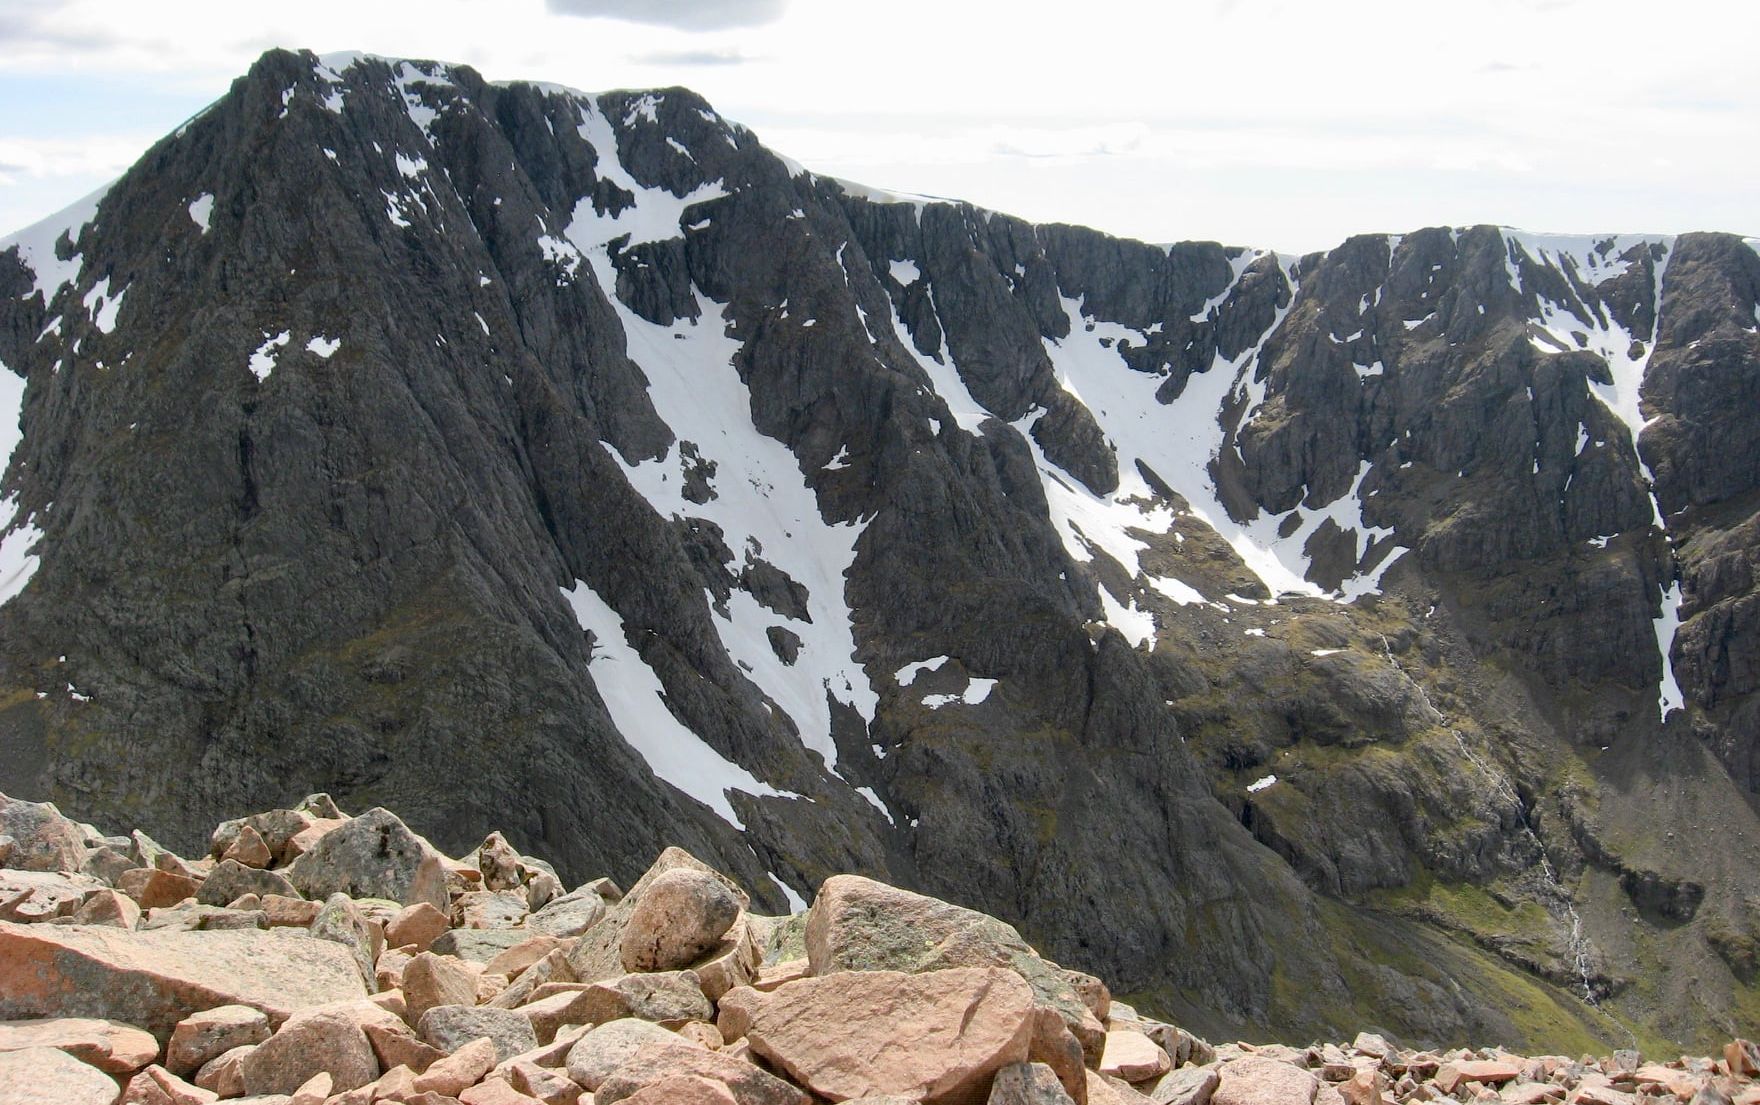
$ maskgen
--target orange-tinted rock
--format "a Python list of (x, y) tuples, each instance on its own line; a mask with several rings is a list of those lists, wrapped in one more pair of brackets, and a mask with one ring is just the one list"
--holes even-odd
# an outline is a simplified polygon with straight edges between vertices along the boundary
[(427, 951), (435, 939), (450, 928), (446, 914), (429, 902), (423, 901), (405, 907), (388, 922), (386, 929), (387, 943), (393, 947), (414, 946), (418, 952)]
[(753, 1051), (820, 1096), (841, 1100), (870, 1094), (901, 1093), (932, 1103), (981, 1102), (997, 1069), (1026, 1060), (1033, 1029), (1033, 992), (1017, 974), (1004, 968), (957, 968), (913, 974), (890, 971), (846, 972), (794, 982), (758, 999), (744, 1036)]
[(547, 955), (562, 947), (563, 941), (553, 936), (541, 933), (536, 934), (496, 955), (485, 964), (483, 973), (500, 975), (510, 978), (516, 977)]
[(461, 1092), (458, 1096), (463, 1105), (543, 1105), (539, 1101), (517, 1090), (508, 1081), (491, 1077)]
[(585, 1033), (567, 1052), (566, 1067), (569, 1078), (588, 1090), (596, 1091), (604, 1080), (635, 1056), (644, 1045), (655, 1044), (663, 1046), (690, 1045), (669, 1031), (649, 1022), (631, 1018), (626, 1018), (602, 1024)]
[(166, 1067), (176, 1075), (189, 1075), (213, 1059), (237, 1047), (261, 1043), (270, 1037), (271, 1029), (267, 1016), (261, 1010), (241, 1005), (225, 1005), (195, 1013), (181, 1021), (172, 1032), (166, 1051)]
[(419, 1039), (409, 1027), (400, 1020), (398, 1024), (363, 1023), (362, 1027), (382, 1068), (388, 1070), (403, 1065), (418, 1074), (424, 1072), (434, 1063), (445, 1057), (445, 1053)]
[[(87, 1105), (113, 1105), (119, 1097), (119, 1086), (111, 1077), (59, 1050), (51, 1048), (33, 1048), (10, 1052), (0, 1052), (0, 1105)], [(53, 1087), (54, 1097), (46, 1097), (36, 1092), (43, 1087)]]
[(135, 900), (143, 910), (171, 906), (197, 894), (200, 884), (189, 876), (153, 868), (137, 868), (126, 872), (118, 879), (117, 888)]
[(219, 1099), (219, 1095), (212, 1091), (190, 1084), (164, 1068), (156, 1065), (147, 1067), (135, 1075), (125, 1087), (120, 1105), (209, 1105)]
[(1521, 1077), (1521, 1067), (1514, 1062), (1506, 1060), (1457, 1060), (1441, 1065), (1433, 1079), (1437, 1087), (1445, 1093), (1452, 1094), (1458, 1085), (1469, 1081), (1495, 1086), (1514, 1081)]
[(497, 1050), (493, 1039), (481, 1038), (464, 1045), (452, 1054), (436, 1062), (414, 1080), (414, 1087), (417, 1092), (429, 1091), (456, 1096), (466, 1088), (477, 1083), (495, 1067), (497, 1060)]
[(139, 924), (141, 909), (134, 900), (117, 890), (105, 889), (94, 892), (86, 898), (72, 917), (74, 924), (103, 925), (131, 930)]
[(53, 1047), (113, 1075), (127, 1076), (153, 1062), (159, 1051), (158, 1041), (149, 1033), (131, 1025), (97, 1018), (64, 1017), (35, 1020), (0, 1022), (0, 1053), (40, 1047)]
[(76, 823), (62, 815), (52, 803), (34, 803), (0, 794), (0, 832), (13, 840), (6, 866), (25, 870), (73, 872), (79, 870), (87, 852), (83, 832)]
[(621, 962), (627, 971), (664, 971), (685, 968), (716, 946), (738, 918), (743, 904), (719, 877), (685, 867), (664, 872), (647, 886), (631, 914), (620, 938)]
[(416, 956), (405, 965), (402, 976), (402, 987), (409, 1021), (416, 1024), (429, 1009), (443, 1005), (476, 1005), (478, 971), (472, 969), (456, 958), (425, 952)]
[(740, 1105), (731, 1088), (723, 1083), (694, 1074), (683, 1074), (665, 1078), (644, 1087), (622, 1100), (632, 1105)]
[(259, 832), (248, 824), (241, 827), (238, 837), (225, 849), (220, 858), (224, 860), (231, 860), (250, 868), (266, 868), (272, 865), (274, 857), (271, 850)]
[(1310, 1105), (1315, 1099), (1319, 1086), (1318, 1080), (1307, 1071), (1280, 1061), (1255, 1055), (1250, 1055), (1223, 1064), (1220, 1071), (1220, 1080), (1212, 1096), (1212, 1105)]
[(1141, 1032), (1131, 1029), (1108, 1031), (1099, 1070), (1103, 1074), (1113, 1076), (1130, 1083), (1144, 1082), (1158, 1077), (1172, 1068), (1171, 1060), (1164, 1050)]
[(811, 1099), (799, 1089), (752, 1064), (719, 1052), (712, 1052), (682, 1041), (646, 1044), (601, 1083), (594, 1095), (594, 1105), (615, 1105), (644, 1089), (680, 1076), (695, 1075), (728, 1087), (736, 1105), (810, 1105)]
[(530, 1062), (516, 1059), (509, 1063), (507, 1075), (511, 1085), (516, 1089), (548, 1105), (576, 1105), (580, 1099), (582, 1087), (561, 1073)]
[(332, 1077), (336, 1091), (345, 1091), (373, 1082), (381, 1072), (367, 1037), (351, 1011), (334, 1007), (304, 1010), (289, 1017), (270, 1039), (252, 1050), (239, 1064), (247, 1094), (292, 1094), (319, 1072), (326, 1072)]
[(322, 1105), (332, 1094), (334, 1080), (328, 1072), (319, 1072), (302, 1084), (291, 1096), (291, 1100), (287, 1105)]
[(243, 1061), (258, 1045), (242, 1045), (226, 1052), (205, 1064), (198, 1070), (193, 1080), (198, 1087), (210, 1090), (225, 1098), (241, 1096), (245, 1093), (243, 1077), (240, 1069)]
[(197, 1011), (232, 1003), (262, 1009), (275, 1024), (302, 1007), (365, 996), (364, 985), (346, 949), (287, 930), (183, 931), (131, 932), (108, 927), (0, 925), (0, 1018), (15, 1019), (60, 1015), (96, 1016), (127, 1022), (167, 1040), (177, 1023)]

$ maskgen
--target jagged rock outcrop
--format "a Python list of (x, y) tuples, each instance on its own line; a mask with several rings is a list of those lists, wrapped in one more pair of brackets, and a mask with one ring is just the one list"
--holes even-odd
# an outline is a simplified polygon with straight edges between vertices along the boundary
[[(222, 871), (163, 869), (136, 840), (1, 829), (19, 856), (78, 845), (93, 877), (182, 927), (301, 923), (334, 891), (438, 904), (458, 872), (437, 860), (390, 881), (317, 852), (343, 819), (300, 795), (329, 790), (349, 808), (394, 807), (448, 856), (474, 848), (487, 880), (460, 915), (594, 940), (593, 963), (628, 912), (559, 891), (604, 871), (627, 886), (671, 843), (729, 874), (765, 910), (851, 871), (992, 913), (1068, 965), (1125, 980), (1146, 1007), (1204, 1029), (1310, 1036), (1372, 1020), (1415, 1038), (1604, 1041), (1625, 1021), (1660, 1039), (1705, 1044), (1760, 986), (1751, 546), (1760, 254), (1728, 234), (1568, 239), (1483, 227), (1365, 236), (1303, 259), (1200, 242), (1159, 248), (944, 202), (882, 194), (801, 171), (685, 89), (589, 96), (432, 63), (274, 52), (92, 203), (0, 244), (0, 394), (18, 402), (0, 532), (0, 785), (95, 822), (137, 824), (187, 854), (210, 848)], [(492, 963), (507, 929), (460, 927), (432, 950)], [(729, 929), (703, 985), (731, 985), (752, 938)], [(258, 902), (172, 904), (217, 876)], [(39, 914), (97, 896), (24, 897)], [(544, 851), (557, 866), (508, 865), (505, 852)], [(205, 833), (241, 808), (268, 813)]]

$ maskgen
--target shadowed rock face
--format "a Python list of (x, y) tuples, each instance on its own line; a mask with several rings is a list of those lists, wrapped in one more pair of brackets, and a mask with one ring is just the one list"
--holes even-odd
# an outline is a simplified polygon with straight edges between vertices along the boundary
[(875, 194), (799, 171), (685, 89), (587, 96), (532, 84), (489, 85), (461, 66), (269, 53), (211, 109), (152, 150), (97, 203), (0, 246), (0, 349), (23, 432), (6, 471), (8, 598), (0, 609), (0, 788), (102, 823), (137, 824), (187, 850), (212, 821), (328, 789), (350, 808), (388, 805), (454, 855), (495, 827), (564, 870), (632, 878), (668, 843), (712, 861), (771, 909), (837, 871), (866, 872), (1005, 917), (1061, 962), (1127, 981), (1142, 1004), (1221, 1031), (1247, 1025), (1299, 1037), (1368, 1022), (1415, 1037), (1574, 1043), (1613, 1030), (1585, 995), (1657, 1039), (1697, 1041), (1756, 997), (1760, 734), (1753, 570), (1760, 254), (1729, 235), (1570, 240), (1483, 227), (1358, 238), (1301, 260), (1201, 242), (1157, 248), (946, 203)]

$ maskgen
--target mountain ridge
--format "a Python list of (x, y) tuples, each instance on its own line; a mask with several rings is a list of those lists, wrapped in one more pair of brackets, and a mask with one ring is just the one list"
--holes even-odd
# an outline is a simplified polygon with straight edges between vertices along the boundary
[[(1733, 235), (1559, 244), (1485, 227), (1358, 239), (1300, 260), (1194, 242), (1163, 249), (946, 203), (880, 203), (800, 173), (683, 89), (584, 97), (433, 64), (270, 54), (221, 101), (147, 154), (72, 241), (99, 266), (44, 296), (42, 248), (0, 259), (0, 359), (31, 379), (6, 488), (44, 537), (13, 525), (0, 548), (39, 548), (40, 567), (0, 613), (5, 789), (180, 839), (180, 824), (328, 788), (355, 805), (392, 804), (445, 845), (496, 822), (519, 761), (548, 767), (515, 842), (629, 878), (661, 842), (705, 855), (774, 906), (842, 869), (891, 876), (1009, 918), (1075, 966), (1131, 964), (1160, 1009), (1298, 1033), (1364, 1001), (1398, 1009), (1406, 1034), (1612, 1032), (1595, 1003), (1610, 999), (1647, 1029), (1692, 1038), (1753, 1001), (1755, 865), (1655, 838), (1657, 813), (1752, 834), (1757, 762), (1744, 645), (1752, 583), (1741, 548), (1753, 419), (1707, 390), (1715, 377), (1754, 387), (1740, 300), (1760, 301), (1760, 257)], [(1100, 949), (1056, 912), (1082, 900), (1118, 945)], [(1712, 974), (1694, 997), (1656, 965), (1685, 954)], [(1668, 583), (1680, 597), (1684, 647), (1658, 649)], [(1672, 670), (1693, 707), (1659, 727), (1656, 706)], [(1427, 959), (1478, 977), (1475, 997), (1451, 997)], [(656, 763), (687, 734), (699, 750), (687, 765)], [(474, 798), (412, 766), (484, 783)]]

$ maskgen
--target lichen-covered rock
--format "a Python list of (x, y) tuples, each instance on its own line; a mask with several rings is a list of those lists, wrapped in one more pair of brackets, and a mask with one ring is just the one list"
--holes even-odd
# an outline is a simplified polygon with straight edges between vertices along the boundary
[(239, 1061), (239, 1071), (247, 1094), (293, 1094), (317, 1074), (329, 1074), (337, 1091), (345, 1091), (369, 1084), (380, 1076), (380, 1068), (367, 1036), (355, 1016), (345, 1009), (330, 1007), (299, 1011), (288, 1018), (269, 1039), (251, 1050)]
[(536, 1048), (540, 1044), (530, 1021), (515, 1011), (472, 1005), (442, 1005), (425, 1010), (415, 1027), (422, 1041), (439, 1050), (450, 1054), (472, 1040), (486, 1037), (494, 1041), (496, 1052), (494, 1063), (498, 1063)]
[(444, 911), (448, 905), (443, 857), (426, 841), (409, 830), (398, 816), (382, 808), (374, 808), (327, 832), (285, 870), (288, 880), (307, 898), (326, 898), (338, 892), (353, 898), (385, 898), (404, 905), (427, 902)]
[(192, 1074), (217, 1057), (235, 1048), (262, 1043), (272, 1034), (268, 1017), (260, 1010), (244, 1005), (222, 1005), (194, 1013), (179, 1022), (173, 1031), (166, 1047), (165, 1066), (174, 1074), (185, 1076)]

